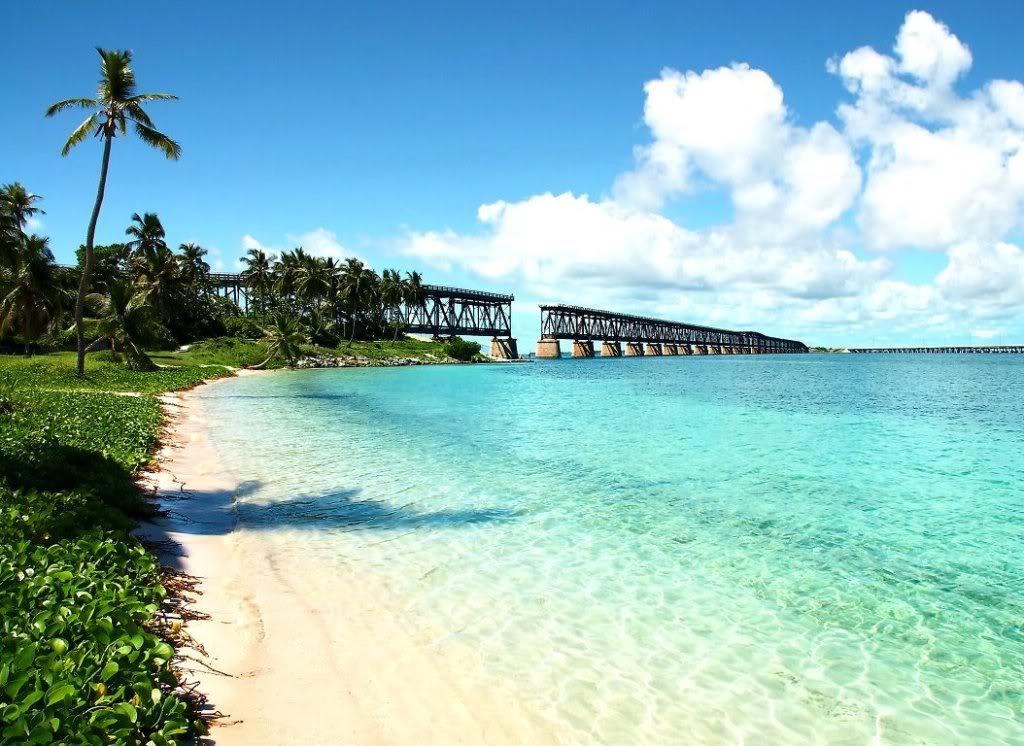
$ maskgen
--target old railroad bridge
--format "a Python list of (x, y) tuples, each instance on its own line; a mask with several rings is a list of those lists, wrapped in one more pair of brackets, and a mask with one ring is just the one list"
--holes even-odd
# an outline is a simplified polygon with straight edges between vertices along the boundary
[[(594, 341), (601, 341), (601, 356), (756, 354), (773, 353), (806, 353), (808, 348), (798, 341), (767, 336), (755, 331), (736, 331), (565, 305), (541, 305), (541, 337), (537, 345), (537, 358), (561, 358), (560, 340), (571, 340), (573, 357), (594, 357)], [(513, 295), (425, 284), (421, 304), (404, 304), (389, 312), (389, 321), (401, 323), (408, 332), (444, 337), (459, 335), (492, 337), (491, 356), (500, 359), (518, 359), (517, 341), (511, 337), (511, 307)], [(216, 291), (241, 306), (248, 306), (248, 295), (243, 276), (236, 274), (212, 273), (211, 277)]]
[(572, 340), (572, 356), (577, 357), (593, 357), (595, 353), (594, 342), (601, 341), (600, 355), (604, 357), (633, 356), (795, 353), (807, 353), (808, 347), (799, 341), (767, 336), (755, 331), (737, 331), (566, 305), (542, 305), (541, 336), (537, 348), (537, 357), (552, 358), (561, 356), (560, 340)]
[(933, 346), (899, 347), (859, 348), (849, 348), (849, 353), (870, 354), (896, 354), (919, 353), (958, 354), (1024, 354), (1024, 345), (976, 345), (972, 346)]

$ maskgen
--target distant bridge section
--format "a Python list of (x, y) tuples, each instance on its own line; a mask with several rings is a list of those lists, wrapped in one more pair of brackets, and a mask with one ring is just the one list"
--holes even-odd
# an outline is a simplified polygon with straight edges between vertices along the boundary
[(1024, 345), (977, 345), (975, 346), (939, 346), (917, 347), (890, 347), (868, 348), (849, 348), (849, 353), (866, 354), (897, 354), (920, 353), (959, 354), (1024, 354)]
[(537, 349), (537, 357), (561, 357), (560, 340), (573, 340), (572, 354), (576, 357), (590, 357), (594, 355), (594, 342), (602, 341), (601, 356), (739, 354), (808, 353), (808, 346), (798, 341), (768, 336), (756, 331), (738, 331), (567, 305), (541, 305), (541, 336)]

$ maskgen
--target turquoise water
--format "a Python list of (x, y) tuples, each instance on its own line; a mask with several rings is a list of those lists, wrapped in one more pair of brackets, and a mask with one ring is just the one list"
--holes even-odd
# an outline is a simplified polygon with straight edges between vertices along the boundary
[(488, 674), (514, 683), (568, 743), (1024, 743), (1024, 356), (793, 356), (563, 360), (520, 365), (283, 372), (220, 383), (203, 393), (216, 440), (238, 481), (241, 530), (271, 532), (282, 552), (301, 552), (382, 575), (407, 599), (410, 619), (429, 620), (481, 654)]

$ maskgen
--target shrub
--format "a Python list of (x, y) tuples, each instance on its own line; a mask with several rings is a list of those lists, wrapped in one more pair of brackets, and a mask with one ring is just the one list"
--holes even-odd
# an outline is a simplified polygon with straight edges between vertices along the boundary
[(259, 339), (263, 337), (263, 331), (259, 324), (252, 318), (243, 316), (231, 316), (223, 319), (223, 323), (225, 328), (225, 336), (246, 339)]
[(481, 345), (476, 342), (470, 342), (457, 337), (449, 341), (446, 346), (446, 354), (450, 357), (460, 361), (469, 361), (475, 358), (481, 351)]

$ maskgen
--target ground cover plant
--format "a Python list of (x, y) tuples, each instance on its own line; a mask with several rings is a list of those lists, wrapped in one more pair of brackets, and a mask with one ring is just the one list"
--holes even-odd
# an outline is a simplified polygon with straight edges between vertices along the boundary
[(193, 385), (204, 378), (229, 373), (225, 368), (186, 366), (143, 373), (129, 370), (121, 363), (91, 357), (83, 380), (76, 377), (73, 353), (26, 359), (0, 355), (0, 455), (0, 743), (173, 743), (203, 727), (190, 718), (186, 702), (173, 692), (177, 682), (171, 670), (172, 646), (155, 633), (150, 624), (164, 595), (155, 558), (128, 533), (132, 524), (151, 510), (133, 481), (134, 472), (149, 460), (162, 421), (157, 393)]

